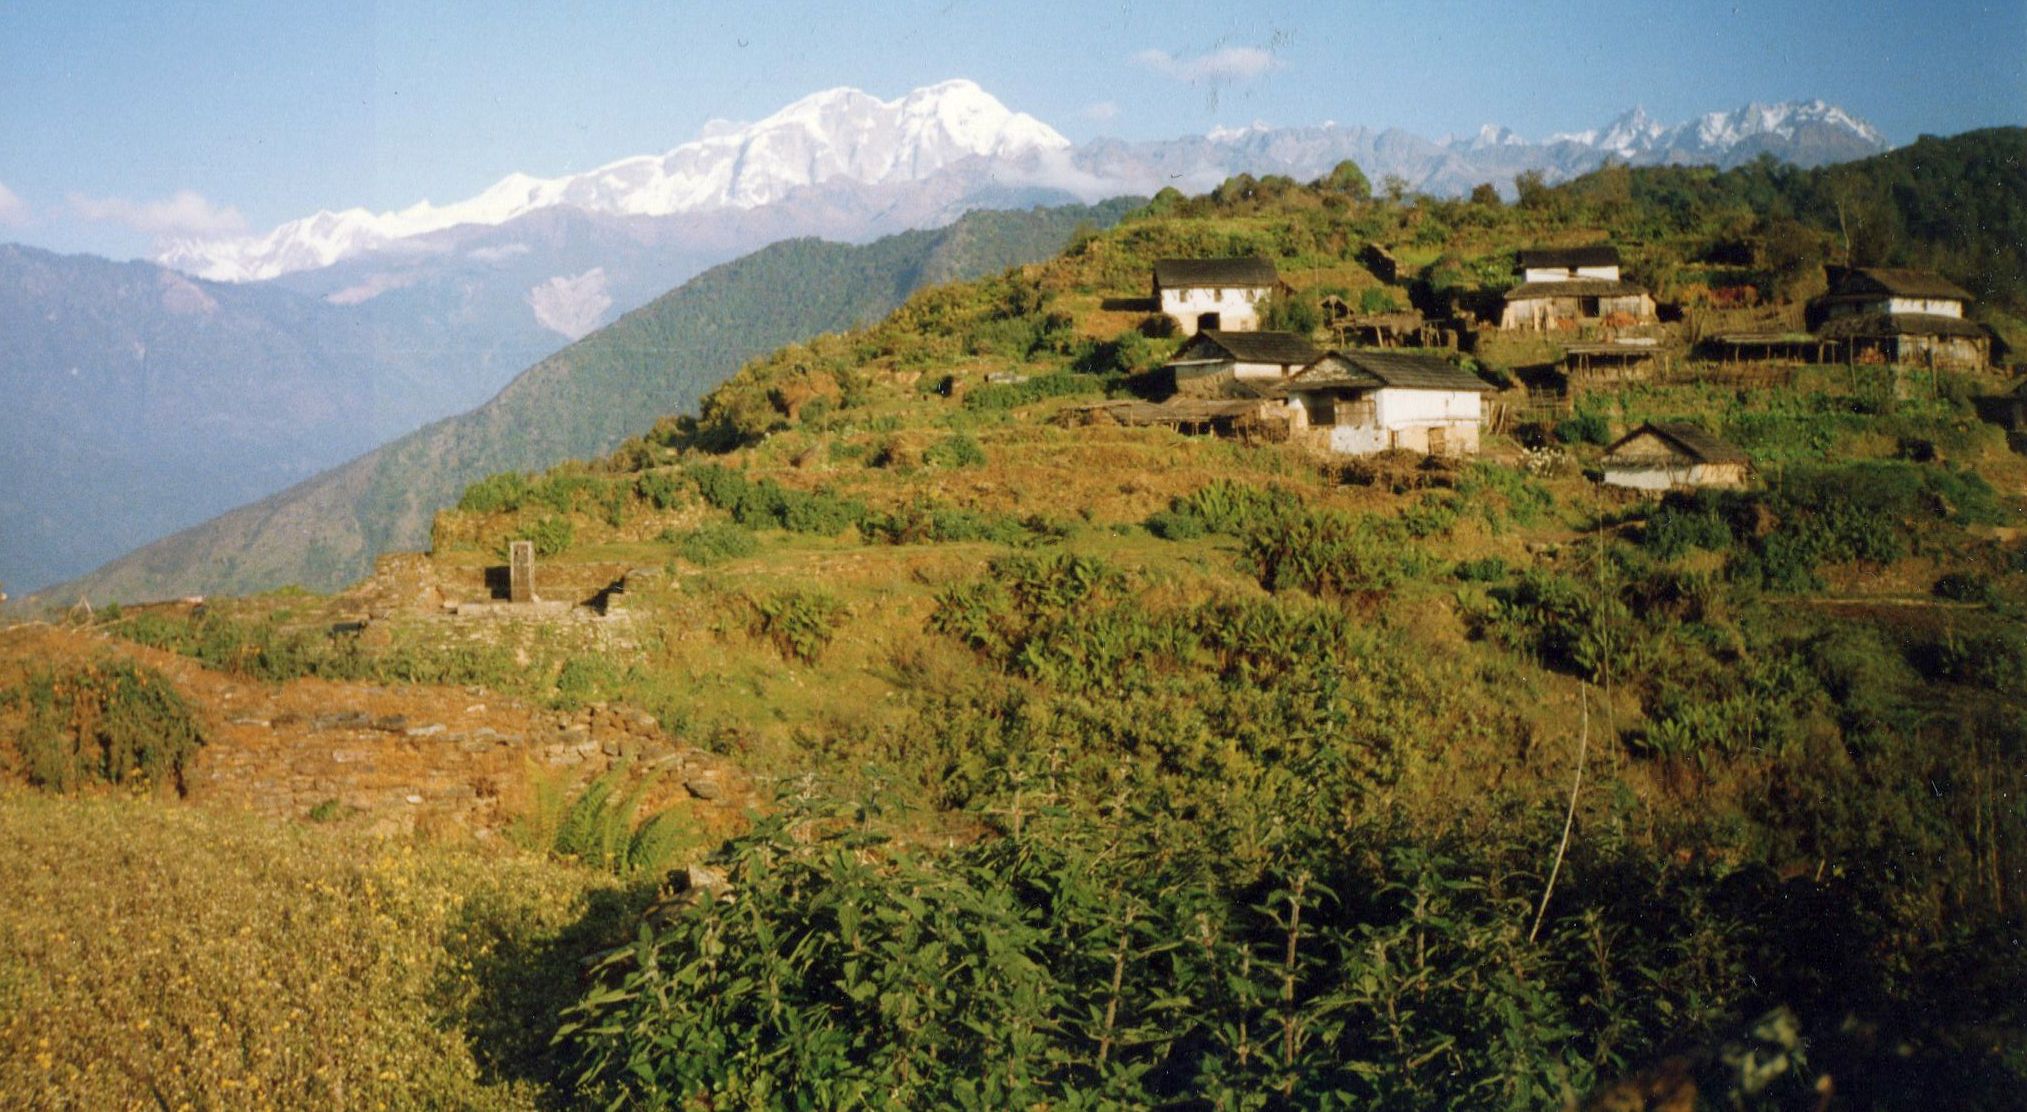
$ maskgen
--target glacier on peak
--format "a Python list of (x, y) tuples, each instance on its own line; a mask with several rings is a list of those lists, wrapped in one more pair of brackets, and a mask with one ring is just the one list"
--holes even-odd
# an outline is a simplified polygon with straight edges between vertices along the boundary
[(847, 86), (809, 94), (756, 123), (740, 125), (713, 119), (696, 138), (663, 154), (627, 157), (579, 174), (547, 179), (516, 171), (470, 198), (441, 206), (425, 200), (398, 211), (377, 213), (360, 208), (323, 212), (281, 225), (264, 235), (184, 240), (167, 245), (156, 261), (204, 278), (226, 281), (252, 281), (319, 267), (402, 240), (460, 225), (498, 225), (539, 209), (563, 204), (603, 215), (655, 216), (718, 208), (752, 208), (778, 200), (794, 190), (841, 178), (872, 185), (919, 180), (967, 157), (1003, 158), (1068, 149), (1069, 141), (1038, 119), (1010, 110), (972, 81), (955, 79), (911, 91), (891, 102)]

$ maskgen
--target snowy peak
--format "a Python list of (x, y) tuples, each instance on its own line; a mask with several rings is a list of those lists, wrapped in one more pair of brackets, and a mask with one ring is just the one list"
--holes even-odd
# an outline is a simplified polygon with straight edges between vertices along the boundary
[[(1567, 143), (1634, 161), (1653, 162), (1707, 159), (1721, 162), (1735, 151), (1764, 149), (1777, 144), (1832, 148), (1840, 158), (1858, 157), (1888, 149), (1884, 138), (1873, 126), (1837, 106), (1817, 99), (1804, 102), (1750, 103), (1732, 112), (1712, 112), (1682, 124), (1667, 126), (1652, 119), (1641, 107), (1635, 107), (1601, 128), (1551, 135), (1547, 144)], [(1811, 161), (1806, 148), (1796, 161)], [(1471, 149), (1483, 149), (1483, 140), (1472, 142)]]
[(323, 266), (418, 235), (466, 224), (498, 225), (541, 208), (561, 205), (601, 214), (655, 216), (720, 208), (748, 209), (771, 203), (798, 189), (839, 178), (871, 185), (918, 181), (968, 157), (1008, 158), (1069, 148), (1068, 140), (1033, 117), (1010, 110), (970, 80), (950, 80), (886, 101), (853, 88), (831, 89), (802, 98), (757, 123), (741, 126), (714, 119), (698, 138), (659, 155), (629, 157), (578, 175), (547, 179), (512, 173), (472, 198), (439, 207), (426, 200), (397, 212), (328, 211), (282, 225), (264, 236), (178, 242), (157, 257), (164, 264), (213, 280), (250, 281)]

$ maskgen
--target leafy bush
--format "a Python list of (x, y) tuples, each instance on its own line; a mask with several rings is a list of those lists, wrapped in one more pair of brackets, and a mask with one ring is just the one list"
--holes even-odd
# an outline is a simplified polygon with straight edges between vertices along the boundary
[(465, 512), (480, 513), (509, 512), (519, 508), (527, 497), (529, 486), (527, 476), (519, 472), (505, 472), (489, 476), (467, 487), (459, 498), (458, 509)]
[(989, 384), (980, 386), (966, 393), (963, 404), (970, 411), (998, 411), (1011, 409), (1056, 397), (1102, 395), (1118, 381), (1117, 376), (1068, 372), (1059, 372), (1034, 376), (1021, 383)]
[(1590, 679), (1602, 679), (1608, 668), (1621, 678), (1627, 674), (1639, 633), (1628, 607), (1615, 594), (1560, 574), (1531, 569), (1524, 571), (1513, 586), (1495, 590), (1494, 630), (1512, 647), (1530, 649), (1548, 666), (1571, 671)]
[(691, 486), (678, 471), (652, 471), (640, 475), (635, 482), (635, 494), (659, 510), (667, 510), (684, 504)]
[(820, 591), (785, 590), (753, 596), (749, 600), (753, 613), (752, 629), (755, 635), (768, 640), (787, 659), (807, 664), (814, 663), (828, 646), (847, 611), (844, 602)]
[(67, 793), (91, 783), (129, 784), (183, 791), (183, 773), (205, 739), (193, 714), (176, 689), (158, 671), (126, 661), (108, 658), (65, 671), (33, 673), (25, 683), (26, 726), (14, 742), (32, 784)]
[(1462, 561), (1455, 565), (1452, 573), (1456, 579), (1465, 582), (1496, 582), (1507, 577), (1509, 570), (1504, 560), (1498, 557), (1487, 557), (1482, 559)]
[(1717, 552), (1729, 551), (1733, 542), (1732, 531), (1714, 499), (1705, 497), (1690, 501), (1670, 501), (1648, 518), (1641, 535), (1641, 542), (1646, 549), (1662, 559), (1672, 559), (1694, 548)]
[(1241, 538), (1245, 562), (1257, 575), (1262, 586), (1271, 591), (1294, 587), (1316, 594), (1339, 595), (1386, 591), (1406, 576), (1406, 543), (1382, 520), (1371, 515), (1351, 516), (1334, 511), (1299, 508), (1276, 513), (1249, 528)]
[(1037, 539), (1037, 521), (1024, 522), (1011, 516), (946, 505), (924, 498), (919, 498), (890, 513), (873, 515), (861, 526), (868, 538), (892, 544), (951, 543), (971, 541), (987, 541), (1003, 544), (1023, 544)]
[(1149, 518), (1148, 527), (1158, 535), (1178, 539), (1210, 533), (1238, 536), (1283, 513), (1301, 508), (1302, 503), (1298, 494), (1279, 488), (1260, 489), (1231, 479), (1217, 479), (1190, 495), (1173, 498), (1167, 510)]
[(770, 479), (753, 482), (740, 473), (715, 463), (691, 469), (690, 475), (703, 499), (715, 507), (728, 512), (736, 523), (752, 528), (778, 527), (791, 532), (833, 536), (848, 528), (860, 526), (867, 520), (868, 511), (862, 503), (823, 492), (804, 492), (787, 489)]
[(533, 542), (535, 554), (542, 557), (556, 556), (568, 551), (574, 542), (575, 528), (568, 518), (557, 516), (545, 516), (524, 529), (522, 538)]
[(1586, 443), (1603, 446), (1610, 442), (1610, 425), (1605, 415), (1594, 411), (1580, 411), (1558, 422), (1554, 428), (1555, 438), (1565, 443)]
[(677, 541), (677, 555), (701, 568), (752, 555), (758, 548), (757, 540), (749, 529), (735, 524), (707, 524), (685, 534)]
[(508, 831), (511, 838), (524, 848), (580, 863), (624, 877), (652, 877), (666, 872), (678, 854), (695, 848), (699, 837), (691, 820), (674, 810), (665, 810), (642, 820), (637, 817), (640, 807), (657, 782), (658, 774), (634, 775), (622, 761), (571, 795), (560, 776), (536, 779), (532, 810), (518, 817)]

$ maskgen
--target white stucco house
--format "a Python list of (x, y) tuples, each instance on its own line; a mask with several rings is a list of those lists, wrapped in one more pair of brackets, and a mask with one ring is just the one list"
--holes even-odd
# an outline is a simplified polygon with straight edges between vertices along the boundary
[(1961, 369), (1980, 369), (1988, 363), (1990, 339), (1982, 328), (1964, 317), (1971, 294), (1933, 273), (1904, 268), (1830, 268), (1830, 290), (1809, 305), (1818, 337), (1842, 344), (1847, 358), (1856, 362), (1879, 362)]
[(1657, 320), (1655, 301), (1645, 288), (1622, 279), (1618, 251), (1608, 244), (1583, 247), (1530, 249), (1517, 252), (1514, 271), (1520, 282), (1504, 294), (1500, 329), (1553, 329), (1603, 323), (1641, 324)]
[(1182, 346), (1164, 368), (1174, 376), (1176, 394), (1194, 398), (1230, 397), (1282, 382), (1323, 355), (1306, 337), (1291, 332), (1265, 331), (1231, 331), (1210, 329), (1199, 332)]
[(1204, 259), (1167, 259), (1155, 261), (1152, 270), (1153, 296), (1161, 313), (1171, 318), (1186, 336), (1205, 330), (1252, 331), (1259, 327), (1259, 304), (1280, 286), (1277, 272), (1271, 261), (1255, 257)]
[(1439, 357), (1389, 352), (1331, 350), (1290, 378), (1278, 388), (1288, 399), (1291, 434), (1332, 453), (1358, 455), (1401, 449), (1441, 456), (1463, 456), (1477, 453), (1484, 398), (1494, 387)]
[(1679, 422), (1649, 422), (1638, 427), (1608, 447), (1603, 463), (1603, 482), (1609, 485), (1656, 492), (1685, 487), (1737, 487), (1745, 484), (1751, 467), (1748, 455), (1691, 424)]

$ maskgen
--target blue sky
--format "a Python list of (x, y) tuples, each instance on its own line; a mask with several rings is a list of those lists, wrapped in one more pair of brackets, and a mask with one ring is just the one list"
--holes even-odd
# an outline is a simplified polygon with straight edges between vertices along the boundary
[(1823, 97), (1874, 123), (1893, 142), (2027, 120), (2027, 3), (1459, 3), (1155, 3), (1142, 0), (757, 4), (746, 12), (697, 3), (440, 4), (0, 3), (0, 240), (125, 257), (147, 253), (156, 235), (266, 228), (319, 209), (461, 199), (516, 169), (546, 177), (678, 145), (713, 118), (754, 120), (811, 91), (849, 84), (883, 96), (961, 76), (1072, 137), (1164, 138), (1253, 122), (1391, 125), (1434, 138), (1499, 122), (1530, 138), (1596, 126), (1637, 103), (1666, 123), (1748, 102)]

